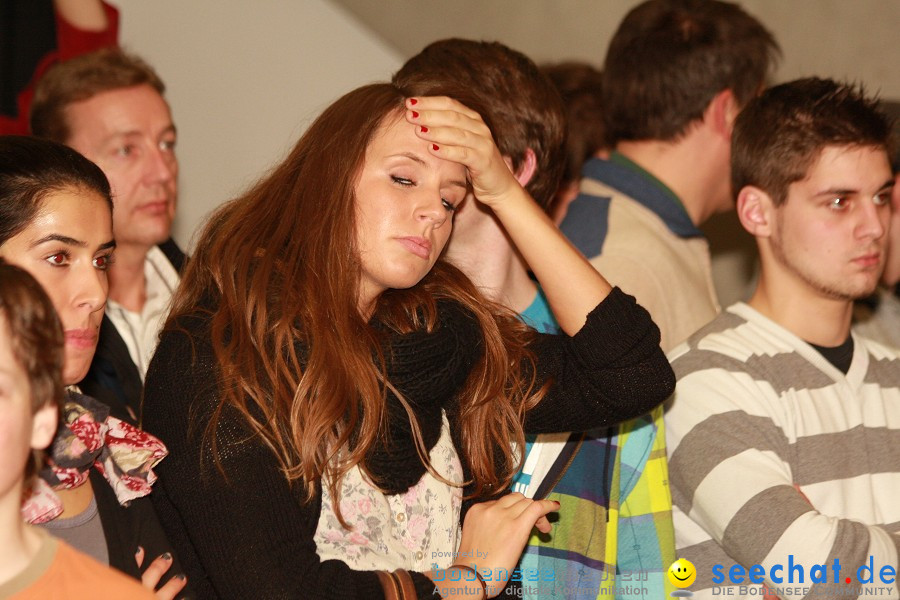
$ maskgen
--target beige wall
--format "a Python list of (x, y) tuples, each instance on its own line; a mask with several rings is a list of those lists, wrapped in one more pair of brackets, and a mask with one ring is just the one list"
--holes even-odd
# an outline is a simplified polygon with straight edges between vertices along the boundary
[[(428, 2), (424, 12), (422, 0), (393, 0), (382, 2), (367, 0), (331, 0), (347, 9), (389, 41), (405, 56), (414, 54), (430, 41), (452, 36), (500, 41), (527, 54), (540, 63), (574, 58), (601, 66), (610, 37), (621, 19), (639, 0), (456, 0), (442, 3)], [(869, 90), (880, 92), (882, 98), (900, 100), (900, 0), (737, 0), (743, 7), (766, 25), (778, 39), (783, 50), (783, 58), (774, 77), (777, 82), (804, 76), (817, 75), (863, 82)], [(755, 245), (732, 214), (716, 217), (703, 227), (710, 237), (716, 284), (723, 306), (746, 297), (755, 266)]]
[(158, 70), (168, 87), (167, 97), (173, 109), (179, 133), (178, 152), (181, 168), (179, 205), (174, 234), (184, 248), (207, 213), (253, 181), (290, 148), (308, 124), (327, 104), (346, 91), (370, 81), (387, 78), (402, 62), (398, 53), (327, 0), (110, 0), (121, 9), (121, 43), (148, 59)]
[[(539, 62), (573, 58), (601, 64), (609, 39), (623, 16), (642, 0), (456, 0), (449, 2), (414, 0), (331, 0), (354, 14), (392, 44), (406, 57), (414, 54), (430, 41), (451, 36), (498, 40), (524, 52)], [(897, 44), (900, 27), (900, 0), (736, 0), (748, 11), (764, 23), (776, 36), (784, 49), (784, 60), (777, 74), (779, 81), (810, 74), (857, 79), (881, 90), (886, 97), (900, 100), (900, 51)]]
[[(349, 89), (370, 81), (385, 79), (406, 59), (432, 40), (453, 36), (499, 40), (543, 62), (575, 58), (601, 64), (608, 40), (621, 18), (639, 0), (455, 0), (448, 2), (405, 0), (110, 0), (122, 9), (122, 42), (151, 60), (166, 81), (179, 130), (179, 154), (182, 166), (181, 201), (174, 235), (185, 247), (206, 213), (254, 180), (286, 151), (310, 121), (330, 101)], [(859, 80), (886, 98), (900, 100), (900, 0), (742, 0), (741, 4), (770, 28), (781, 44), (785, 54), (775, 78), (779, 81), (812, 74)], [(724, 304), (743, 296), (751, 268), (752, 246), (732, 216), (725, 216), (708, 226), (716, 258), (717, 281)]]

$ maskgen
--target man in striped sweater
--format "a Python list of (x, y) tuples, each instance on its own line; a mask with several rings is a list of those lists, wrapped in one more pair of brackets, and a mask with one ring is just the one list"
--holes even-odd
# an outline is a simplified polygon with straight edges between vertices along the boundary
[(890, 122), (861, 90), (828, 80), (804, 79), (776, 86), (748, 104), (737, 120), (732, 145), (732, 178), (740, 222), (757, 240), (761, 264), (759, 284), (748, 303), (736, 303), (670, 353), (679, 383), (666, 415), (678, 554), (696, 567), (695, 598), (762, 598), (765, 585), (771, 597), (854, 598), (862, 594), (896, 598), (900, 513), (900, 354), (850, 332), (853, 299), (873, 293), (884, 265), (893, 179), (888, 158)]

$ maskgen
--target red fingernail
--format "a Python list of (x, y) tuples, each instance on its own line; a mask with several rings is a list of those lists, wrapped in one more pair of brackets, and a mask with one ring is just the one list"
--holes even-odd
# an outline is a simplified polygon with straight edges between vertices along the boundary
[(412, 116), (413, 118), (417, 118), (419, 117), (419, 113), (415, 111), (410, 111), (412, 112)]
[(414, 98), (410, 98), (409, 101), (410, 105), (416, 105), (418, 101)]
[(439, 146), (436, 144), (432, 144), (432, 149), (436, 151), (439, 150)]
[(428, 132), (428, 128), (424, 126), (420, 126), (422, 127), (420, 129), (422, 133)]

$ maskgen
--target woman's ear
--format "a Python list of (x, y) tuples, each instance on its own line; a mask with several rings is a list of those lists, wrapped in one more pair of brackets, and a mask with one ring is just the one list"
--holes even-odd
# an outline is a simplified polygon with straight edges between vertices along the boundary
[(31, 444), (32, 449), (37, 450), (44, 450), (50, 445), (54, 438), (56, 433), (58, 420), (58, 408), (55, 403), (50, 402), (37, 410), (33, 416)]
[(768, 193), (754, 186), (746, 186), (740, 190), (737, 196), (736, 208), (738, 217), (744, 229), (756, 237), (769, 237), (772, 231), (774, 203)]

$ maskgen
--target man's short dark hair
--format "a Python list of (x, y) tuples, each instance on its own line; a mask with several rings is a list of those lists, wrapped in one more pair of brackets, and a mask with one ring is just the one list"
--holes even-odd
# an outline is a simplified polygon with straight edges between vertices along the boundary
[(501, 153), (512, 160), (513, 168), (519, 170), (528, 147), (534, 151), (537, 161), (536, 171), (526, 188), (535, 200), (546, 210), (554, 198), (565, 163), (565, 116), (562, 100), (551, 82), (528, 57), (497, 42), (483, 42), (461, 39), (445, 39), (431, 44), (406, 62), (393, 78), (393, 83), (414, 95), (429, 95), (443, 90), (457, 88), (478, 99)]
[(866, 96), (862, 86), (844, 84), (829, 79), (803, 78), (773, 87), (750, 102), (737, 118), (732, 138), (732, 184), (735, 195), (748, 184), (767, 192), (777, 206), (786, 201), (789, 185), (805, 178), (809, 170), (827, 146), (878, 147), (890, 153), (892, 120), (880, 109), (876, 98)]
[(163, 96), (165, 85), (153, 68), (139, 57), (117, 48), (106, 48), (70, 59), (54, 65), (37, 83), (30, 113), (30, 127), (33, 135), (66, 144), (72, 134), (64, 111), (68, 105), (88, 99), (103, 92), (147, 84)]
[(772, 34), (759, 22), (736, 5), (718, 0), (647, 0), (628, 13), (611, 40), (604, 65), (604, 106), (608, 136), (613, 143), (623, 140), (672, 140), (685, 133), (692, 122), (701, 119), (707, 106), (718, 93), (731, 89), (739, 105), (743, 105), (761, 90), (780, 50)]

